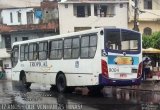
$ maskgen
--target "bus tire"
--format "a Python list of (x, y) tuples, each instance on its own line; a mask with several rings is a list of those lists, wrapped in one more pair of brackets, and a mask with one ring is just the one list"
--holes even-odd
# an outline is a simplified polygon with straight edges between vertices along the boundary
[(51, 91), (55, 91), (56, 89), (56, 85), (51, 85), (50, 90)]
[(26, 75), (24, 73), (21, 78), (22, 86), (28, 89), (29, 87), (30, 89), (31, 83), (26, 81)]
[(66, 88), (67, 88), (66, 79), (65, 75), (62, 73), (61, 73), (57, 75), (56, 80), (56, 85), (57, 91), (61, 93), (64, 92), (65, 92)]

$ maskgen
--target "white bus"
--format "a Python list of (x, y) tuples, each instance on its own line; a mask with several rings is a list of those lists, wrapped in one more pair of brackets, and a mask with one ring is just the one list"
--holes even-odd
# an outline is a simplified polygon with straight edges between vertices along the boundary
[(31, 83), (40, 83), (49, 84), (53, 87), (56, 87), (59, 92), (63, 92), (69, 87), (84, 86), (88, 86), (92, 87), (97, 86), (119, 86), (138, 85), (141, 83), (142, 63), (142, 51), (141, 34), (135, 31), (130, 30), (126, 29), (112, 28), (99, 28), (78, 32), (69, 33), (61, 35), (47, 37), (17, 42), (13, 43), (12, 56), (12, 66), (13, 64), (12, 73), (12, 81), (21, 81), (25, 87), (30, 87)]

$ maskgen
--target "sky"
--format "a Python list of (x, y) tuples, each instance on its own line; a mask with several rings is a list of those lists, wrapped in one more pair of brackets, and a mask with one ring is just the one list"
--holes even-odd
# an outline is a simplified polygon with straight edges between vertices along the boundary
[(40, 2), (43, 0), (0, 0), (0, 8), (10, 8), (23, 7), (37, 6), (40, 6)]

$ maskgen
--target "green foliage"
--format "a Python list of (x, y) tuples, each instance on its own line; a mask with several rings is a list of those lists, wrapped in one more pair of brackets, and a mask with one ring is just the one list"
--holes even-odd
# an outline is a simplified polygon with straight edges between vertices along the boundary
[(151, 37), (147, 35), (143, 35), (142, 40), (142, 46), (143, 48), (147, 48), (152, 47), (152, 43), (149, 41), (151, 41)]
[(148, 48), (152, 47), (153, 48), (160, 49), (160, 32), (156, 32), (151, 35), (143, 35), (142, 40), (143, 38), (142, 44), (143, 49), (144, 48)]
[(153, 41), (152, 41), (154, 49), (155, 48), (160, 49), (160, 32), (157, 32), (152, 34)]
[[(154, 32), (156, 33), (152, 33), (152, 35), (143, 35), (142, 38), (143, 42), (142, 40), (142, 46), (144, 49), (147, 48), (153, 48), (160, 49), (160, 32)], [(149, 54), (146, 56), (150, 56), (148, 57), (152, 58), (153, 61), (156, 62), (156, 61), (159, 62), (160, 54)], [(155, 67), (155, 63), (154, 64)]]

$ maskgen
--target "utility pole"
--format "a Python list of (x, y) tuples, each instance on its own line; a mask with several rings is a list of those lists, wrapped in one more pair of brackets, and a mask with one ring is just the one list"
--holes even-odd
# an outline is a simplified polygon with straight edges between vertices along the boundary
[(133, 30), (138, 31), (139, 31), (137, 17), (138, 19), (138, 0), (134, 0), (135, 2), (134, 17), (134, 25)]

